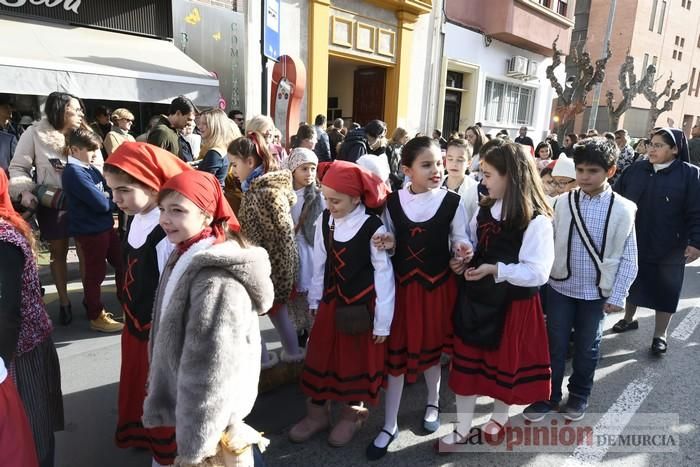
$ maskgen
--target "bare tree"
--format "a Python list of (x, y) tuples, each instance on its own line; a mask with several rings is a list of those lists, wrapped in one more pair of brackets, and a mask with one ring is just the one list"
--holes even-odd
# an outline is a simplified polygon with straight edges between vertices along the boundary
[(605, 78), (605, 67), (612, 54), (608, 43), (606, 56), (593, 62), (590, 55), (587, 51), (579, 50), (573, 47), (569, 59), (575, 67), (575, 72), (566, 77), (566, 87), (562, 86), (553, 72), (562, 62), (563, 51), (557, 48), (558, 35), (552, 44), (553, 58), (552, 64), (546, 68), (546, 76), (558, 97), (555, 113), (559, 118), (559, 137), (562, 141), (565, 134), (572, 132), (576, 116), (584, 111), (588, 93), (593, 89), (595, 85), (603, 82)]
[[(649, 115), (647, 126), (647, 131), (649, 134), (655, 126), (658, 118), (662, 113), (672, 110), (675, 101), (679, 99), (684, 91), (688, 88), (689, 84), (687, 82), (674, 90), (673, 86), (675, 82), (670, 74), (662, 92), (658, 93), (654, 91), (655, 83), (653, 74), (650, 79), (650, 85), (643, 88), (642, 92), (650, 104)], [(668, 97), (659, 108), (659, 101), (664, 97)]]
[(606, 93), (606, 100), (609, 117), (609, 131), (616, 131), (619, 127), (619, 122), (620, 118), (632, 105), (634, 98), (647, 88), (653, 88), (655, 72), (656, 72), (654, 65), (649, 65), (646, 70), (641, 80), (637, 81), (636, 75), (634, 71), (634, 58), (630, 55), (628, 51), (624, 61), (620, 68), (618, 79), (619, 86), (622, 96), (620, 101), (616, 107), (613, 91), (609, 90)]

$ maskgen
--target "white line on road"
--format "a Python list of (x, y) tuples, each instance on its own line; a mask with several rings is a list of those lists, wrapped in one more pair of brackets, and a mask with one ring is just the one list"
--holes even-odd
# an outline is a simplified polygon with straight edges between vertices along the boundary
[(686, 316), (680, 324), (676, 328), (671, 335), (672, 338), (682, 341), (686, 341), (694, 332), (700, 322), (700, 307), (695, 306)]
[[(593, 428), (593, 440), (598, 435), (609, 435), (615, 437), (620, 435), (654, 387), (661, 374), (651, 369), (646, 369), (644, 374), (630, 383), (610, 408)], [(563, 467), (571, 467), (587, 465), (598, 463), (603, 459), (609, 449), (609, 445), (579, 445), (572, 454)], [(680, 341), (687, 341), (700, 323), (700, 307), (696, 306), (690, 311), (672, 333), (671, 337)]]

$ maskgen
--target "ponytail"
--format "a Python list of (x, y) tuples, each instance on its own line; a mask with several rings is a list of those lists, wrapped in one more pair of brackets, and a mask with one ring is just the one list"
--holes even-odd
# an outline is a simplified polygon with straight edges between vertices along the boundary
[(247, 136), (238, 138), (231, 143), (227, 150), (229, 154), (245, 159), (252, 158), (255, 160), (256, 166), (263, 165), (263, 172), (266, 173), (279, 170), (279, 162), (275, 156), (270, 152), (263, 136), (257, 132), (249, 132)]

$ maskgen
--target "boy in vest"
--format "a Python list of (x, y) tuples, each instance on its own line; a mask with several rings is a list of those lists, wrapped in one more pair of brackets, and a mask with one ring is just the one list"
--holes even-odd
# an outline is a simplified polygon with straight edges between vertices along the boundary
[(594, 374), (598, 361), (605, 314), (621, 311), (638, 269), (636, 239), (634, 226), (636, 207), (634, 203), (613, 192), (607, 180), (615, 174), (619, 151), (614, 143), (602, 138), (590, 138), (574, 146), (573, 152), (578, 188), (556, 197), (554, 211), (555, 258), (547, 292), (547, 325), (552, 372), (550, 400), (538, 402), (527, 407), (522, 416), (531, 421), (540, 421), (548, 414), (558, 412), (562, 397), (562, 388), (570, 333), (573, 327), (574, 350), (572, 362), (573, 372), (568, 384), (569, 397), (562, 411), (566, 420), (577, 421), (584, 417), (594, 380)]

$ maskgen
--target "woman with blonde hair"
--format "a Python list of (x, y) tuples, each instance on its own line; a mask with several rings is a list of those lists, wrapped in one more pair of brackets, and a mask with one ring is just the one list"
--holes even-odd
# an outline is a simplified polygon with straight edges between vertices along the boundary
[(277, 157), (278, 161), (280, 162), (287, 159), (287, 153), (282, 145), (274, 142), (274, 137), (276, 130), (273, 119), (266, 115), (256, 115), (247, 122), (246, 129), (246, 135), (255, 132), (260, 133), (264, 138), (272, 155)]
[(240, 132), (234, 122), (231, 121), (223, 110), (217, 108), (202, 112), (199, 117), (198, 127), (202, 134), (203, 139), (200, 154), (201, 162), (197, 165), (198, 170), (208, 172), (215, 176), (223, 189), (229, 170), (229, 161), (227, 157), (227, 147), (233, 140), (241, 136)]
[(134, 116), (128, 109), (120, 108), (112, 112), (110, 119), (114, 124), (111, 131), (107, 133), (103, 143), (106, 155), (108, 156), (120, 145), (126, 141), (135, 142), (134, 138), (129, 132), (134, 121)]

